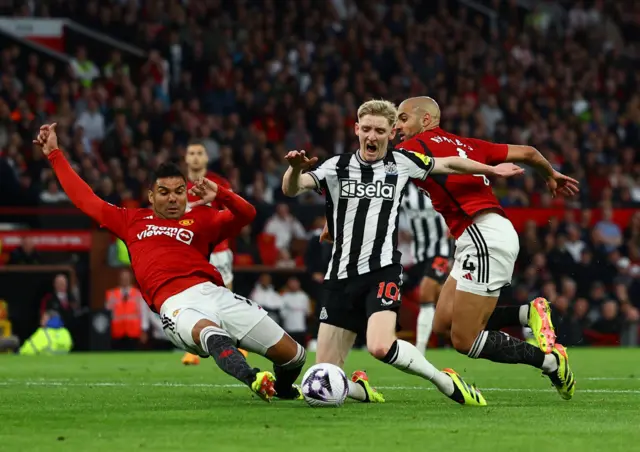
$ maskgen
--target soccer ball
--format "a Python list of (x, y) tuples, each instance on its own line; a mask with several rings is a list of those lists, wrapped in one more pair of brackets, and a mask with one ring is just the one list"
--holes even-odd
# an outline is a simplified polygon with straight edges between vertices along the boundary
[(342, 405), (347, 397), (348, 385), (347, 378), (343, 370), (336, 365), (325, 363), (321, 363), (313, 366), (307, 370), (302, 379), (302, 390), (304, 398), (309, 405), (313, 407), (338, 407)]

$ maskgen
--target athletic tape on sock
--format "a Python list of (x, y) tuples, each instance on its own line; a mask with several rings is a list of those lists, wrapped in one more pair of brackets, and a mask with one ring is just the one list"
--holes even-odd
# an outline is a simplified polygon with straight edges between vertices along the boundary
[(223, 336), (230, 338), (229, 334), (223, 329), (218, 327), (211, 326), (207, 326), (201, 330), (200, 335), (200, 340), (201, 348), (210, 355), (212, 354), (208, 351), (207, 341), (212, 335), (216, 335)]
[(279, 365), (277, 365), (283, 369), (291, 369), (303, 366), (306, 361), (306, 350), (299, 344), (297, 344), (297, 351), (295, 356), (289, 362)]
[(481, 331), (475, 340), (468, 354), (469, 358), (477, 359), (485, 345), (487, 338), (488, 333), (485, 329), (485, 331)]

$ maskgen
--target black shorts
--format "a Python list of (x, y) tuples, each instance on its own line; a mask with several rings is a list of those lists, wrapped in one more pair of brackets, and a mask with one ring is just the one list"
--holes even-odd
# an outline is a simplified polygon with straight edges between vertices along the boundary
[(413, 265), (409, 270), (408, 268), (405, 280), (406, 284), (406, 290), (412, 290), (419, 285), (423, 278), (426, 277), (430, 278), (436, 281), (441, 285), (445, 282), (450, 272), (451, 267), (449, 257), (437, 256)]
[(363, 275), (340, 280), (326, 280), (323, 285), (323, 299), (319, 319), (321, 323), (325, 323), (357, 333), (364, 333), (370, 316), (376, 312), (387, 311), (398, 312), (401, 304), (401, 290), (403, 267), (399, 264), (393, 264)]

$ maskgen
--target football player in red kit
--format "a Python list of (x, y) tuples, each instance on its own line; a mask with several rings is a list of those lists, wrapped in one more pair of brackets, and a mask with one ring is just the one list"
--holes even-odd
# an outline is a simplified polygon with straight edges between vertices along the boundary
[[(192, 205), (200, 200), (199, 197), (189, 192), (193, 187), (195, 181), (205, 178), (214, 182), (218, 185), (226, 189), (231, 190), (231, 184), (223, 177), (213, 172), (207, 171), (208, 157), (205, 147), (201, 142), (192, 142), (187, 148), (185, 159), (187, 167), (187, 197), (188, 201), (187, 208), (188, 212)], [(225, 286), (232, 291), (233, 275), (232, 267), (233, 263), (233, 255), (229, 245), (229, 239), (224, 239), (215, 246), (209, 258), (210, 263), (215, 266), (221, 275)], [(186, 365), (195, 365), (199, 364), (200, 360), (198, 356), (187, 352), (182, 359), (182, 363)], [(210, 207), (220, 210), (224, 210), (224, 205), (214, 200)], [(246, 357), (248, 353), (240, 348), (241, 353)]]
[[(428, 194), (436, 211), (443, 215), (456, 241), (456, 247), (453, 268), (441, 291), (434, 319), (434, 332), (449, 335), (456, 350), (473, 358), (482, 358), (504, 363), (523, 363), (539, 368), (547, 375), (563, 398), (571, 399), (575, 390), (575, 379), (568, 363), (568, 355), (563, 346), (554, 342), (556, 337), (551, 320), (549, 304), (544, 298), (539, 298), (524, 306), (496, 307), (501, 289), (510, 284), (515, 263), (519, 250), (519, 237), (493, 193), (489, 179), (482, 175), (435, 175), (423, 181), (413, 181)], [(481, 140), (456, 136), (439, 128), (440, 112), (438, 104), (428, 96), (406, 99), (399, 107), (396, 127), (403, 141), (397, 147), (404, 150), (436, 157), (458, 156), (491, 165), (507, 162), (525, 163), (535, 168), (541, 175), (554, 196), (558, 194), (570, 196), (578, 192), (578, 182), (554, 170), (548, 161), (533, 146), (496, 144)], [(502, 327), (527, 325), (533, 329), (539, 348), (499, 331)]]
[[(165, 332), (174, 345), (201, 356), (211, 356), (222, 370), (249, 386), (254, 393), (268, 401), (275, 395), (287, 399), (300, 398), (300, 392), (293, 384), (302, 369), (306, 355), (304, 348), (290, 337), (255, 303), (228, 290), (224, 285), (220, 273), (208, 261), (209, 249), (253, 220), (255, 208), (240, 197), (211, 181), (203, 180), (197, 182), (192, 191), (203, 199), (190, 212), (186, 213), (187, 195), (186, 179), (177, 166), (168, 163), (160, 166), (149, 193), (150, 209), (130, 209), (116, 207), (100, 199), (74, 171), (58, 146), (55, 128), (53, 124), (42, 126), (34, 144), (41, 146), (64, 190), (74, 205), (126, 243), (130, 254), (132, 268), (145, 300), (153, 311), (160, 314)], [(236, 345), (265, 356), (274, 363), (274, 374), (250, 367)], [(216, 200), (227, 209), (221, 212), (202, 205)]]

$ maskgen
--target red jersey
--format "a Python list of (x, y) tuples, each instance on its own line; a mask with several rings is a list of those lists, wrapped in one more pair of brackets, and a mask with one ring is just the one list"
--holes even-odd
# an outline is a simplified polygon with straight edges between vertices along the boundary
[[(425, 181), (413, 180), (415, 184), (429, 195), (435, 210), (443, 215), (452, 235), (457, 239), (473, 221), (473, 217), (479, 212), (490, 209), (506, 216), (493, 192), (488, 179), (482, 175), (470, 175), (430, 175)], [(398, 144), (396, 148), (431, 156), (435, 158), (450, 157), (456, 157), (468, 158), (481, 163), (492, 165), (503, 163), (507, 157), (508, 145), (504, 144), (496, 144), (477, 139), (460, 137), (445, 131), (440, 128), (435, 128), (419, 134)]]
[[(223, 187), (231, 191), (231, 186), (230, 182), (221, 176), (215, 173), (211, 172), (207, 172), (205, 176), (208, 179), (214, 182), (219, 186)], [(220, 252), (229, 249), (229, 242), (227, 238), (218, 244), (214, 249), (213, 252)], [(190, 210), (192, 203), (200, 199), (199, 197), (192, 195), (188, 193), (188, 210)], [(217, 198), (210, 207), (219, 210), (224, 210), (224, 205), (217, 201)], [(187, 184), (187, 190), (191, 189), (195, 184), (189, 180)]]
[(166, 299), (197, 284), (208, 281), (224, 288), (221, 275), (208, 259), (211, 248), (252, 221), (256, 213), (255, 208), (241, 197), (220, 186), (215, 200), (227, 209), (219, 210), (203, 206), (196, 207), (179, 219), (169, 220), (156, 217), (152, 210), (119, 208), (100, 199), (72, 168), (60, 150), (55, 150), (48, 157), (63, 188), (73, 203), (81, 210), (125, 242), (131, 257), (131, 265), (144, 298), (151, 308), (158, 312)]

